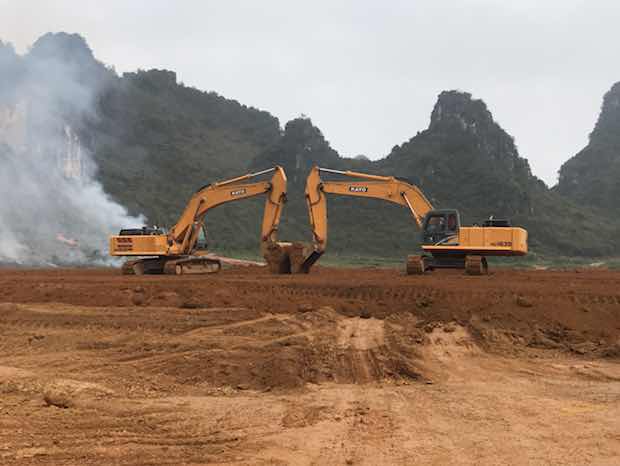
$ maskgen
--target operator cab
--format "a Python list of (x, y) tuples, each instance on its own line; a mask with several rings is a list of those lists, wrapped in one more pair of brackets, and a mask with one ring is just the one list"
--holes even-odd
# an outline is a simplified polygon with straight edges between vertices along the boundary
[(198, 236), (195, 247), (195, 250), (202, 251), (207, 251), (208, 247), (208, 237), (206, 227), (202, 225), (198, 234)]
[(460, 217), (458, 211), (451, 209), (445, 209), (441, 210), (436, 210), (428, 212), (423, 221), (422, 230), (422, 243), (426, 245), (449, 244), (453, 244), (457, 242), (460, 223)]

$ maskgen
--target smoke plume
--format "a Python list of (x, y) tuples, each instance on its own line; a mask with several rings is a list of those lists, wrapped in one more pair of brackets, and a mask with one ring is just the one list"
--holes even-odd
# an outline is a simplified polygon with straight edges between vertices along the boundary
[(91, 156), (89, 128), (97, 119), (97, 101), (107, 82), (115, 78), (115, 73), (94, 59), (91, 51), (81, 36), (59, 33), (42, 36), (24, 56), (17, 55), (11, 46), (0, 42), (0, 120), (0, 262), (30, 265), (58, 265), (99, 264), (107, 262), (107, 237), (123, 227), (143, 224), (143, 219), (128, 216), (126, 209), (109, 198), (96, 178), (96, 167)]

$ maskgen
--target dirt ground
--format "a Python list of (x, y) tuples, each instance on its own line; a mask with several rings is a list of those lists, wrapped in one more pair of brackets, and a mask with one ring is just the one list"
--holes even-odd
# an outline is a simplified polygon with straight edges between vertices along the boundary
[(0, 464), (38, 465), (191, 465), (204, 464), (257, 465), (562, 464), (620, 465), (620, 273), (605, 270), (545, 271), (500, 270), (487, 277), (468, 277), (457, 271), (439, 271), (423, 277), (405, 276), (397, 269), (335, 269), (318, 267), (308, 276), (272, 276), (262, 267), (229, 269), (212, 276), (120, 276), (118, 270), (55, 269), (51, 270), (0, 269)]

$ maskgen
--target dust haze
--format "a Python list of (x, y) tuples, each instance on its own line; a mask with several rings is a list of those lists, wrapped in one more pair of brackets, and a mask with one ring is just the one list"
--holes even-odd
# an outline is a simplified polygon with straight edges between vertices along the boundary
[[(122, 226), (142, 224), (143, 218), (130, 218), (125, 208), (111, 200), (95, 177), (96, 167), (84, 139), (89, 136), (84, 130), (87, 121), (96, 121), (96, 99), (104, 83), (101, 78), (95, 79), (96, 73), (78, 64), (82, 55), (91, 51), (61, 50), (57, 44), (64, 41), (53, 41), (49, 35), (41, 38), (26, 55), (18, 56), (9, 45), (0, 44), (0, 69), (7, 72), (8, 79), (0, 81), (0, 194), (0, 262), (28, 265), (55, 265), (102, 264), (107, 262), (107, 237)], [(71, 46), (76, 37), (66, 35), (63, 46)]]

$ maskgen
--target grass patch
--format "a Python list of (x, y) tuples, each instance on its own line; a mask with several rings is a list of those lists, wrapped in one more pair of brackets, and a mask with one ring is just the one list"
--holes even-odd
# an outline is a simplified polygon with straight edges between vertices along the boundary
[[(524, 257), (488, 257), (490, 268), (513, 268), (520, 269), (543, 268), (555, 270), (595, 267), (600, 267), (615, 270), (620, 270), (620, 257), (573, 257), (544, 255), (533, 252)], [(359, 255), (348, 255), (326, 252), (316, 264), (331, 267), (344, 267), (361, 268), (366, 267), (389, 268), (401, 268), (405, 266), (406, 256), (398, 257), (383, 257)], [(214, 253), (227, 257), (255, 261), (265, 261), (259, 253), (255, 251), (228, 249), (219, 249)]]

